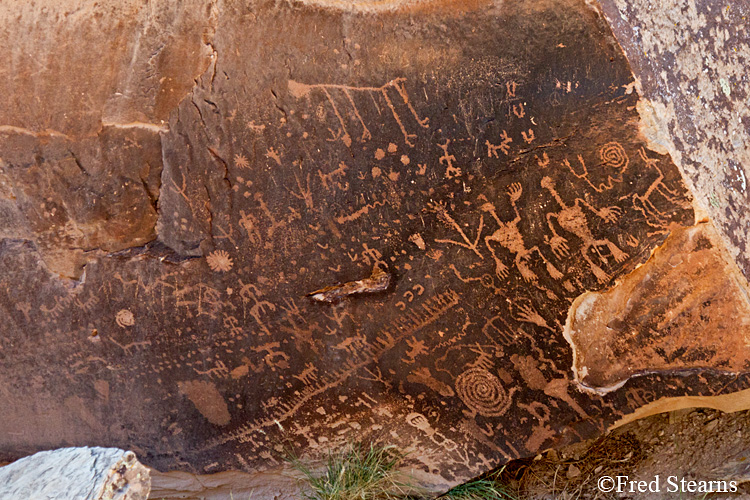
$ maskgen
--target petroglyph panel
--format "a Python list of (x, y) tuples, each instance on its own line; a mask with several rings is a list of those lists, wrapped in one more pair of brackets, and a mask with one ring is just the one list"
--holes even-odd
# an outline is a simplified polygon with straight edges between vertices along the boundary
[[(646, 261), (671, 233), (694, 224), (692, 198), (670, 158), (650, 150), (638, 133), (637, 97), (628, 65), (603, 20), (582, 1), (561, 0), (378, 14), (353, 14), (301, 5), (225, 1), (205, 6), (200, 55), (210, 60), (188, 95), (173, 105), (162, 127), (129, 129), (100, 160), (92, 152), (104, 151), (93, 138), (39, 138), (27, 143), (6, 128), (0, 147), (0, 209), (12, 223), (0, 243), (0, 378), (0, 446), (0, 460), (63, 444), (116, 446), (131, 449), (149, 466), (204, 474), (233, 469), (258, 472), (279, 466), (284, 445), (313, 458), (354, 439), (378, 440), (410, 450), (410, 465), (436, 491), (514, 458), (600, 433), (624, 415), (663, 396), (700, 396), (746, 388), (748, 379), (736, 366), (709, 363), (690, 373), (647, 373), (604, 395), (580, 392), (564, 330), (569, 308), (583, 293), (605, 291)], [(62, 273), (48, 258), (63, 237), (80, 273)], [(157, 65), (132, 77), (169, 86)], [(82, 195), (103, 178), (106, 203)], [(75, 155), (34, 146), (68, 140)], [(75, 47), (95, 51), (97, 35), (85, 32)], [(146, 28), (133, 28), (132, 36), (152, 36)]]

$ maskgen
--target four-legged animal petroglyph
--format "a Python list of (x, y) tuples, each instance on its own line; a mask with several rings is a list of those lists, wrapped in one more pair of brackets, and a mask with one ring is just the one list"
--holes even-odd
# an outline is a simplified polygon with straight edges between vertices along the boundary
[(608, 239), (597, 239), (592, 233), (582, 206), (586, 207), (605, 222), (616, 222), (622, 211), (617, 207), (608, 207), (597, 209), (584, 200), (577, 198), (572, 206), (568, 206), (557, 193), (553, 179), (545, 176), (541, 182), (541, 186), (549, 191), (561, 208), (560, 213), (547, 213), (547, 223), (553, 234), (553, 238), (548, 238), (547, 242), (557, 257), (561, 258), (569, 253), (569, 248), (566, 239), (558, 234), (552, 222), (554, 218), (562, 229), (575, 235), (583, 241), (581, 248), (581, 253), (599, 282), (606, 282), (610, 277), (600, 266), (591, 259), (589, 251), (593, 249), (599, 256), (601, 260), (607, 261), (599, 252), (599, 247), (605, 245), (618, 263), (622, 262), (629, 256)]
[(509, 155), (510, 151), (510, 143), (514, 141), (508, 135), (506, 130), (503, 131), (500, 137), (502, 139), (500, 144), (496, 145), (492, 143), (487, 139), (485, 143), (487, 147), (487, 157), (490, 158), (492, 157), (499, 158), (497, 151), (501, 151), (505, 156)]
[(669, 216), (665, 214), (663, 210), (659, 210), (655, 204), (655, 199), (659, 197), (673, 206), (678, 206), (683, 208), (687, 208), (691, 205), (673, 189), (670, 189), (664, 182), (665, 177), (658, 165), (658, 160), (650, 158), (646, 155), (645, 148), (639, 149), (639, 155), (645, 163), (647, 168), (651, 169), (657, 173), (657, 177), (643, 194), (636, 193), (632, 195), (634, 207), (641, 212), (650, 226), (661, 228), (669, 222)]
[(379, 87), (357, 86), (352, 86), (333, 84), (306, 84), (292, 80), (288, 82), (289, 91), (294, 97), (299, 98), (309, 95), (313, 90), (319, 90), (323, 93), (330, 104), (339, 124), (339, 131), (335, 133), (331, 130), (334, 140), (340, 139), (348, 148), (353, 143), (344, 118), (334, 96), (334, 92), (342, 94), (356, 119), (362, 129), (360, 140), (363, 142), (373, 137), (366, 123), (353, 96), (359, 93), (371, 93), (381, 96), (403, 135), (405, 143), (411, 147), (415, 147), (412, 139), (416, 138), (416, 134), (409, 133), (388, 91), (395, 90), (417, 124), (423, 128), (429, 128), (429, 118), (420, 118), (412, 105), (405, 86), (406, 78), (396, 78)]
[(480, 209), (491, 214), (499, 227), (493, 234), (485, 237), (485, 243), (495, 261), (497, 277), (504, 278), (508, 277), (508, 268), (497, 254), (491, 243), (496, 243), (514, 255), (514, 261), (516, 267), (525, 281), (536, 282), (538, 278), (528, 263), (535, 253), (542, 259), (550, 276), (554, 279), (560, 279), (563, 275), (542, 253), (537, 246), (527, 248), (518, 225), (522, 218), (517, 207), (518, 202), (522, 193), (522, 186), (518, 183), (512, 183), (508, 189), (510, 201), (516, 217), (508, 222), (503, 222), (498, 216), (495, 206), (490, 203), (485, 203)]
[(250, 305), (249, 315), (253, 317), (260, 328), (261, 334), (270, 336), (271, 332), (268, 328), (262, 316), (266, 313), (275, 311), (276, 307), (273, 303), (260, 299), (261, 293), (255, 285), (251, 284), (244, 284), (242, 280), (238, 280), (241, 287), (239, 294), (244, 305)]

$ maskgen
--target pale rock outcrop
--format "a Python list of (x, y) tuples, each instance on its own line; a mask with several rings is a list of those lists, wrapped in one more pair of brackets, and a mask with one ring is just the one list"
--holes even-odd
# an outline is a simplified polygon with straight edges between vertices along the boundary
[(4, 500), (146, 500), (149, 496), (151, 480), (149, 470), (140, 463), (133, 452), (114, 448), (82, 447), (80, 448), (64, 448), (36, 453), (0, 468), (0, 497)]

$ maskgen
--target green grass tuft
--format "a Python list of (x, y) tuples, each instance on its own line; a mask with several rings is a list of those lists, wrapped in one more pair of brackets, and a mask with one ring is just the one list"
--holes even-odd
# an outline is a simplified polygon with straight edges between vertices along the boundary
[(487, 477), (473, 480), (455, 487), (439, 497), (440, 499), (453, 500), (518, 500), (518, 497), (513, 494), (499, 483), (499, 477), (503, 470), (503, 468)]
[(293, 455), (287, 458), (291, 465), (301, 473), (306, 484), (303, 493), (308, 500), (391, 500), (402, 499), (415, 490), (398, 470), (398, 466), (404, 457), (394, 446), (380, 446), (357, 443), (351, 445), (341, 453), (329, 455), (325, 468), (321, 473), (310, 468)]

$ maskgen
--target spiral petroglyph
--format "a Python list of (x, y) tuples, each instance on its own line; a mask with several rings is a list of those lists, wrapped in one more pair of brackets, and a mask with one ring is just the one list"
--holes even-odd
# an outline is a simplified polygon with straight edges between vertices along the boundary
[(471, 409), (484, 416), (502, 416), (508, 409), (511, 402), (511, 395), (504, 388), (498, 378), (486, 370), (479, 368), (472, 368), (458, 376), (455, 383), (456, 392), (464, 403)]
[(130, 310), (126, 309), (122, 309), (116, 313), (115, 318), (117, 325), (124, 328), (129, 327), (134, 325), (135, 321), (134, 314)]
[(600, 158), (604, 164), (611, 168), (619, 171), (623, 171), (628, 167), (629, 159), (623, 147), (618, 142), (609, 142), (600, 149)]

